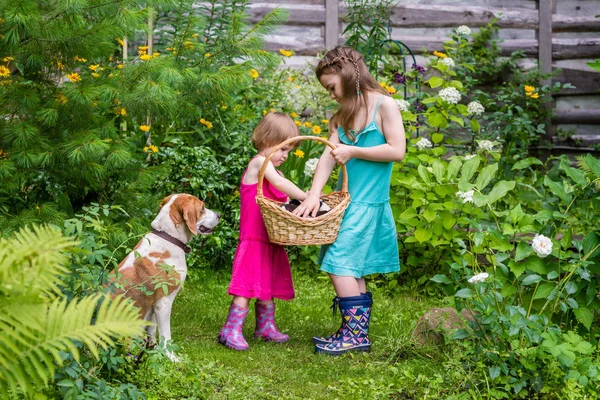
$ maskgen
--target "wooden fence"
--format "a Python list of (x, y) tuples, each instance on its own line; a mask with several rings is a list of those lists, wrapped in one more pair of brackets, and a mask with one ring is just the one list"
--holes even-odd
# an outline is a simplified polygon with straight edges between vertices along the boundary
[[(391, 11), (392, 37), (408, 45), (415, 54), (440, 50), (451, 28), (466, 25), (475, 30), (496, 19), (500, 28), (501, 50), (504, 56), (521, 49), (529, 58), (523, 62), (532, 66), (538, 63), (542, 71), (561, 70), (553, 82), (570, 83), (577, 88), (562, 90), (553, 100), (554, 117), (547, 134), (558, 150), (596, 151), (593, 147), (600, 144), (600, 74), (587, 66), (587, 62), (600, 57), (600, 18), (595, 18), (600, 12), (600, 0), (472, 0), (468, 3), (458, 0), (403, 0)], [(275, 51), (281, 48), (294, 50), (299, 56), (312, 56), (345, 42), (342, 33), (345, 26), (343, 20), (346, 11), (344, 2), (336, 0), (290, 0), (253, 2), (250, 8), (251, 19), (257, 21), (276, 7), (287, 9), (290, 15), (288, 22), (275, 34), (268, 37), (267, 48)]]

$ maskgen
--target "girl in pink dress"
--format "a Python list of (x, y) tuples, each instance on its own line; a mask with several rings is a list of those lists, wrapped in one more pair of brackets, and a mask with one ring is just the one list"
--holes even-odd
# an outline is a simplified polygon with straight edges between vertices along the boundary
[[(233, 264), (232, 277), (228, 292), (233, 297), (226, 323), (221, 330), (218, 337), (219, 342), (234, 350), (245, 350), (249, 347), (242, 333), (242, 327), (248, 312), (250, 300), (255, 298), (256, 323), (255, 338), (277, 342), (286, 342), (290, 337), (278, 331), (274, 318), (275, 306), (273, 299), (291, 300), (295, 298), (290, 265), (284, 247), (270, 242), (259, 207), (255, 201), (259, 171), (266, 157), (282, 142), (292, 137), (299, 136), (299, 129), (288, 115), (275, 112), (266, 115), (254, 130), (251, 140), (258, 153), (250, 162), (241, 179), (240, 196), (240, 237)], [(285, 203), (289, 197), (300, 200), (306, 199), (306, 193), (286, 178), (275, 168), (284, 163), (293, 146), (280, 148), (272, 157), (265, 171), (263, 185), (263, 192), (265, 196)]]

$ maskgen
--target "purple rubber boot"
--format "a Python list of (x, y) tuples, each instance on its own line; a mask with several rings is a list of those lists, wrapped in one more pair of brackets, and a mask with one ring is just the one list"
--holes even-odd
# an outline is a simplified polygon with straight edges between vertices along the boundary
[(246, 350), (250, 347), (243, 336), (242, 327), (249, 310), (238, 306), (232, 302), (226, 322), (218, 336), (218, 342), (234, 350)]
[(281, 343), (286, 342), (290, 339), (288, 335), (279, 332), (275, 324), (274, 316), (275, 310), (275, 303), (263, 304), (256, 302), (255, 306), (256, 316), (256, 329), (254, 334), (255, 338), (261, 338), (266, 341), (271, 341)]

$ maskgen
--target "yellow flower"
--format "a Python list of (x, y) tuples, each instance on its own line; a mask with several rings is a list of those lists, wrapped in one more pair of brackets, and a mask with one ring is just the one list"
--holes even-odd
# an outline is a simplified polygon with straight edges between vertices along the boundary
[(0, 77), (9, 77), (11, 74), (10, 70), (6, 67), (4, 66), (0, 66)]
[(193, 35), (192, 33), (192, 37), (196, 38), (200, 35), (198, 33), (194, 33)]
[(228, 106), (223, 104), (221, 107), (221, 109), (225, 110), (229, 107)]
[(535, 91), (536, 88), (532, 86), (526, 85), (525, 84), (524, 90), (527, 92), (531, 92)]
[(530, 97), (534, 99), (538, 99), (539, 97), (539, 93), (532, 93)]
[(145, 55), (148, 53), (144, 50), (138, 50), (138, 55)]
[(138, 49), (143, 51), (147, 51), (148, 50), (148, 46), (147, 45), (145, 46), (138, 46)]
[(296, 118), (298, 117), (298, 114), (294, 112), (293, 111), (290, 115), (291, 117), (295, 119)]
[(65, 95), (61, 93), (58, 93), (55, 98), (58, 103), (60, 104), (64, 104), (68, 101)]
[(97, 78), (101, 75), (99, 74), (94, 72), (95, 73), (90, 74), (95, 78)]
[(150, 148), (153, 153), (157, 153), (159, 150), (157, 146), (153, 145), (151, 145)]
[(127, 114), (127, 112), (125, 108), (120, 107), (115, 110), (115, 113), (122, 116), (126, 116)]
[(322, 129), (318, 126), (314, 126), (312, 130), (313, 134), (320, 134), (322, 131)]
[(146, 125), (140, 125), (140, 130), (145, 131), (143, 132), (148, 132), (150, 130), (150, 126)]
[(294, 54), (293, 53), (292, 51), (289, 51), (281, 49), (279, 51), (281, 55), (285, 56), (286, 57), (290, 57)]
[(321, 122), (325, 124), (328, 124), (329, 122), (329, 120), (327, 119), (323, 119)]
[(152, 58), (152, 56), (145, 54), (144, 54), (140, 56), (140, 60), (141, 59), (145, 61), (148, 60)]
[(293, 122), (299, 127), (302, 125), (300, 121), (296, 120)]
[(213, 127), (213, 124), (212, 123), (208, 121), (203, 118), (201, 118), (200, 121), (200, 123), (204, 125), (208, 128), (209, 128), (209, 129)]
[(79, 57), (80, 56), (76, 56), (75, 55), (74, 60), (82, 62), (87, 62), (87, 59)]
[(263, 110), (263, 115), (266, 115), (267, 114), (267, 110)]
[(309, 128), (313, 127), (312, 126), (312, 123), (307, 121), (308, 122), (304, 122), (304, 127)]
[(160, 54), (160, 52), (154, 52), (152, 55), (152, 57), (158, 57)]
[(99, 67), (99, 65), (97, 64), (93, 64), (95, 65), (91, 65), (87, 67), (95, 72), (97, 72), (97, 70)]
[(296, 79), (292, 76), (289, 76), (288, 79), (291, 83), (292, 82)]
[(257, 79), (259, 75), (259, 72), (257, 70), (253, 69), (252, 68), (249, 72), (250, 76), (254, 79)]
[(391, 86), (387, 86), (385, 89), (391, 94), (395, 94), (396, 93), (396, 89), (395, 88)]
[(117, 65), (118, 70), (119, 69), (122, 69), (123, 68), (123, 64), (121, 64)]
[(166, 48), (167, 51), (172, 51), (176, 49), (172, 47), (171, 47)]
[(124, 41), (120, 38), (116, 38), (116, 40), (119, 44), (120, 46), (124, 46)]
[(2, 60), (3, 62), (8, 63), (9, 61), (13, 61), (14, 59), (13, 57), (9, 56), (5, 57)]
[(293, 154), (300, 158), (303, 158), (304, 156), (304, 152), (302, 150), (298, 149), (293, 153)]
[(65, 69), (64, 68), (64, 64), (59, 60), (56, 60), (56, 64), (58, 69), (61, 70)]
[(144, 152), (148, 152), (149, 148), (148, 146), (145, 146), (143, 149)]
[(441, 52), (435, 51), (434, 50), (433, 54), (438, 57), (441, 58), (446, 58), (447, 56), (446, 54)]
[(81, 80), (81, 76), (77, 73), (74, 72), (70, 74), (67, 74), (67, 78), (72, 82), (77, 82)]
[(204, 54), (204, 57), (207, 58), (211, 57), (211, 53), (208, 53), (208, 52)]
[(190, 41), (185, 41), (184, 43), (185, 49), (193, 49), (194, 47), (194, 43)]
[(211, 122), (207, 122), (206, 125), (206, 127), (210, 129), (211, 127), (212, 129), (213, 125)]

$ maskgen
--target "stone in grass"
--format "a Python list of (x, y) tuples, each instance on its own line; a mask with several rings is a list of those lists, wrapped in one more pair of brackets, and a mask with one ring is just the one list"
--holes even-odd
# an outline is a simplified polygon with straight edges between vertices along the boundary
[(437, 344), (444, 344), (444, 335), (451, 335), (458, 329), (468, 327), (468, 321), (473, 321), (473, 316), (470, 311), (463, 309), (459, 314), (455, 308), (433, 308), (425, 313), (418, 321), (412, 333), (412, 337), (415, 343), (420, 345)]

